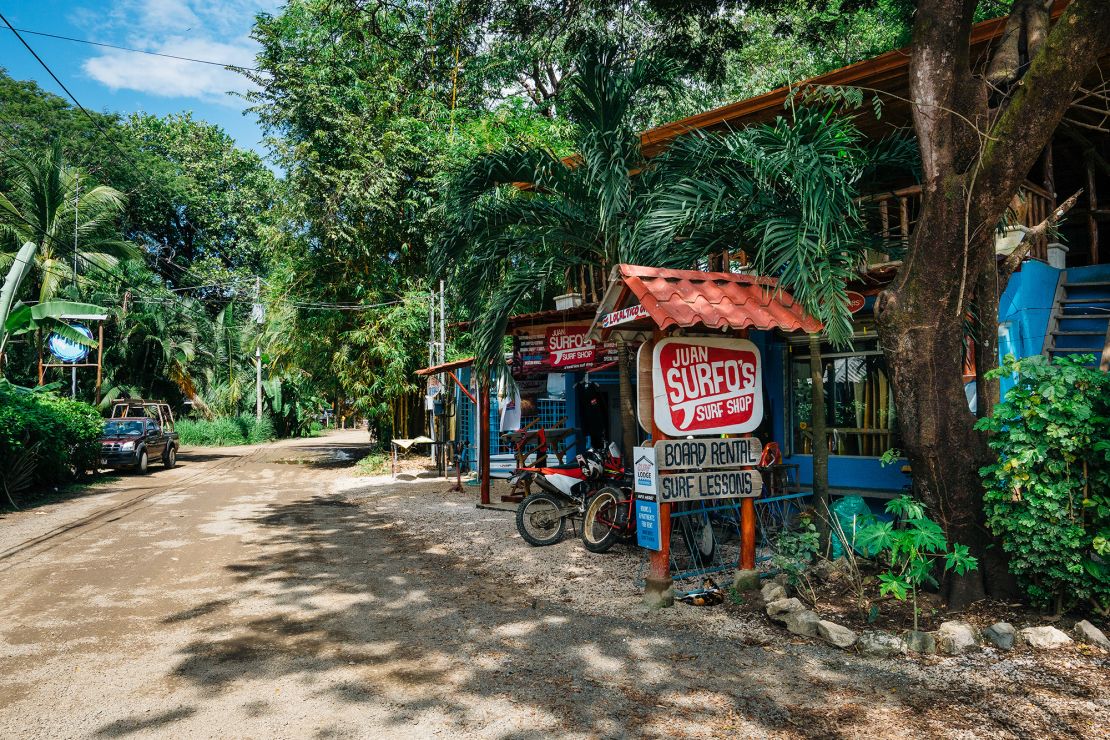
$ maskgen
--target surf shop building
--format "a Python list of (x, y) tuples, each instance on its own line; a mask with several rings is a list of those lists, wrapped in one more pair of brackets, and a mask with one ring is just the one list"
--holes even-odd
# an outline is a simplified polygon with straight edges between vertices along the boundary
[[(513, 371), (525, 379), (519, 421), (541, 425), (560, 421), (569, 430), (562, 443), (570, 455), (602, 433), (619, 443), (626, 432), (620, 416), (620, 379), (613, 359), (618, 335), (635, 358), (628, 382), (636, 401), (635, 441), (658, 434), (677, 437), (700, 433), (691, 426), (751, 412), (743, 432), (777, 447), (782, 459), (775, 480), (762, 480), (763, 486), (806, 493), (812, 484), (812, 452), (818, 444), (829, 449), (829, 482), (833, 497), (857, 494), (874, 503), (899, 494), (910, 482), (903, 461), (883, 465), (884, 453), (899, 449), (898, 412), (872, 316), (874, 298), (896, 275), (900, 264), (876, 253), (853, 282), (854, 337), (850, 349), (821, 343), (820, 381), (824, 387), (826, 434), (815, 440), (811, 428), (810, 334), (817, 328), (769, 278), (747, 274), (742, 252), (725, 252), (692, 270), (672, 271), (620, 264), (607, 274), (584, 272), (568, 283), (568, 291), (585, 299), (575, 308), (513, 318)], [(1019, 356), (1094, 354), (1110, 369), (1110, 209), (1110, 140), (1102, 126), (1106, 84), (1094, 78), (1084, 87), (1105, 92), (1070, 111), (1012, 202), (1014, 224), (996, 237), (999, 257), (1012, 251), (1029, 229), (1045, 221), (1069, 194), (1082, 190), (1077, 202), (1053, 233), (1036, 236), (1020, 268), (1009, 281), (999, 303), (999, 353)], [(862, 112), (856, 125), (876, 141), (897, 127), (911, 127), (908, 52), (900, 50), (644, 132), (640, 141), (646, 157), (658, 154), (684, 133), (732, 130), (775, 120), (798, 89), (813, 86), (856, 86), (878, 92), (885, 100), (881, 119)], [(910, 240), (920, 211), (921, 188), (911, 181), (865, 195), (874, 233), (887, 241)], [(756, 384), (743, 365), (714, 365), (715, 347), (675, 349), (669, 369), (654, 349), (670, 335), (745, 340), (756, 357)], [(489, 433), (482, 436), (476, 416), (458, 415), (457, 434), (476, 443), (484, 436), (495, 461), (509, 451), (496, 433), (504, 404), (494, 397), (489, 405)], [(985, 60), (1003, 32), (1005, 18), (975, 25), (970, 57)], [(682, 403), (684, 398), (734, 386), (741, 379), (751, 391), (714, 408)], [(657, 389), (670, 382), (676, 406), (670, 428), (652, 427), (659, 396), (651, 394), (652, 381)], [(579, 365), (559, 366), (558, 338), (574, 347)], [(590, 409), (602, 409), (608, 421), (592, 422), (593, 434), (581, 431)], [(968, 403), (975, 403), (969, 371)], [(691, 373), (690, 362), (704, 369)]]

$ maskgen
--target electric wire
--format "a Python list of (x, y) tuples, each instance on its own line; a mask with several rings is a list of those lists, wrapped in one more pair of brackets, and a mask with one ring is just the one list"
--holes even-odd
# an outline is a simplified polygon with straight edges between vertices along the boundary
[(21, 28), (9, 27), (12, 31), (49, 38), (123, 51), (215, 66), (237, 70), (261, 73), (262, 70), (252, 67), (197, 58), (139, 49), (73, 37)]

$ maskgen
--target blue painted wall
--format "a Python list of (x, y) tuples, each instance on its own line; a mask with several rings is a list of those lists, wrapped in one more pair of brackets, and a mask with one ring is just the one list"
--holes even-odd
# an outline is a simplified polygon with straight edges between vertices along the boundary
[[(1052, 305), (1061, 271), (1041, 262), (1031, 260), (1024, 263), (1021, 270), (1012, 276), (999, 302), (999, 350), (1000, 358), (1010, 353), (1019, 358), (1041, 354), (1052, 310)], [(1000, 382), (1001, 393), (1005, 394), (1013, 385), (1012, 378), (1002, 378)]]

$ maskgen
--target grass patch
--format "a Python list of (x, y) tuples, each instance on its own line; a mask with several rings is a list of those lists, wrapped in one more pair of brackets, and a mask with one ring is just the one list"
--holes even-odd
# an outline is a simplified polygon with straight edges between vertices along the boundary
[(269, 416), (264, 415), (260, 420), (249, 414), (245, 414), (234, 417), (223, 417), (212, 420), (203, 420), (183, 419), (178, 421), (175, 430), (179, 435), (181, 444), (188, 446), (234, 446), (248, 444), (256, 444), (274, 439), (276, 435), (273, 423)]
[(359, 476), (377, 476), (387, 474), (391, 469), (391, 459), (389, 454), (384, 452), (372, 452), (357, 462), (355, 466), (355, 473)]

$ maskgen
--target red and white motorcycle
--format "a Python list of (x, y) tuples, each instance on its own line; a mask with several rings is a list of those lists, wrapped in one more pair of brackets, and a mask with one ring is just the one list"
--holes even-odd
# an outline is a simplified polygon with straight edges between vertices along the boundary
[(625, 473), (619, 450), (615, 443), (611, 443), (605, 452), (592, 449), (576, 456), (576, 465), (563, 467), (532, 467), (518, 469), (510, 480), (514, 484), (526, 479), (540, 489), (529, 495), (518, 505), (516, 521), (518, 531), (524, 540), (535, 547), (556, 544), (563, 538), (567, 518), (581, 516), (591, 495), (603, 487), (623, 484)]

